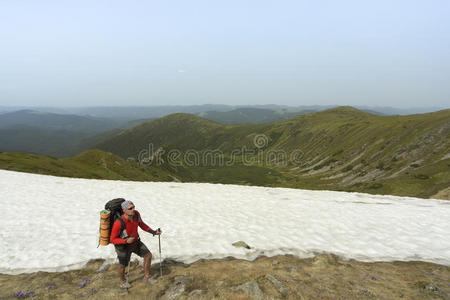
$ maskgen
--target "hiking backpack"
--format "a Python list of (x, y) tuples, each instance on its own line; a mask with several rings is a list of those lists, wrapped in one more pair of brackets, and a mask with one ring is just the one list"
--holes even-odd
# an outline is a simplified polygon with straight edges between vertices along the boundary
[(105, 210), (109, 210), (110, 212), (110, 220), (109, 237), (111, 234), (112, 228), (116, 220), (119, 220), (121, 223), (121, 229), (119, 235), (120, 237), (125, 227), (125, 222), (121, 216), (122, 216), (124, 212), (123, 211), (121, 207), (121, 204), (126, 200), (123, 198), (117, 198), (107, 202), (105, 205)]
[[(108, 237), (107, 243), (109, 244), (109, 239), (111, 234), (112, 228), (116, 220), (119, 220), (121, 224), (121, 228), (119, 233), (119, 237), (122, 238), (127, 238), (123, 234), (124, 231), (126, 226), (125, 222), (122, 217), (123, 211), (121, 205), (125, 200), (124, 198), (117, 198), (107, 202), (105, 205), (105, 210), (106, 210), (110, 212), (109, 220)], [(139, 223), (141, 222), (140, 214), (136, 211), (136, 216)], [(102, 240), (105, 242), (107, 241)]]

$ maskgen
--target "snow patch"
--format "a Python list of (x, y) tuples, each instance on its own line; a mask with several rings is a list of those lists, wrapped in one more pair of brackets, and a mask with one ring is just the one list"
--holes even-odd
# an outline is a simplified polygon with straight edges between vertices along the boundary
[[(223, 258), (229, 256), (251, 260), (260, 255), (294, 254), (299, 257), (310, 257), (317, 253), (333, 253), (345, 258), (352, 258), (364, 261), (419, 260), (450, 265), (450, 206), (447, 201), (341, 192), (241, 186), (217, 184), (160, 182), (138, 182), (65, 178), (0, 170), (0, 206), (14, 212), (0, 219), (0, 273), (14, 274), (42, 270), (62, 271), (81, 267), (91, 259), (102, 258), (114, 261), (116, 254), (112, 245), (98, 247), (99, 213), (109, 199), (121, 197), (132, 200), (147, 224), (154, 229), (161, 227), (162, 258), (177, 259), (188, 263), (203, 258)], [(158, 238), (141, 231), (140, 237), (153, 253), (155, 261), (159, 261)], [(246, 241), (253, 249), (237, 248), (231, 245), (238, 240)]]

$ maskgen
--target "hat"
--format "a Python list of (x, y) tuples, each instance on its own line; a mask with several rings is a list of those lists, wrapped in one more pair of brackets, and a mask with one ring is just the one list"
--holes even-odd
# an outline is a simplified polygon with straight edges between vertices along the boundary
[(124, 200), (126, 201), (122, 202), (121, 206), (123, 211), (125, 211), (128, 207), (131, 203), (132, 205), (132, 201), (128, 200)]

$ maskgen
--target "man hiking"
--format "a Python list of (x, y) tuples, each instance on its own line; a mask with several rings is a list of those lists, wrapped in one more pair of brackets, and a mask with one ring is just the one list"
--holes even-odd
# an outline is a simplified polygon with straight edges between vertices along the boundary
[(136, 211), (133, 202), (127, 200), (120, 204), (124, 213), (121, 217), (124, 221), (126, 226), (122, 230), (122, 223), (117, 218), (114, 223), (111, 231), (110, 242), (114, 245), (119, 261), (118, 271), (120, 279), (120, 288), (129, 288), (131, 285), (125, 279), (125, 268), (129, 263), (132, 252), (144, 258), (143, 266), (145, 274), (143, 280), (152, 284), (157, 282), (157, 280), (150, 277), (150, 270), (152, 255), (148, 248), (143, 244), (139, 238), (138, 230), (138, 226), (143, 230), (154, 235), (161, 235), (162, 231), (159, 229), (156, 231), (152, 230), (148, 225), (143, 222), (138, 211)]

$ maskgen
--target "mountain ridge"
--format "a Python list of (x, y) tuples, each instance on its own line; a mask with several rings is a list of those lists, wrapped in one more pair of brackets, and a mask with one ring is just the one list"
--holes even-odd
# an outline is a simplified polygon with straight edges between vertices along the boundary
[[(165, 149), (166, 152), (175, 149), (183, 153), (189, 149), (197, 150), (200, 156), (205, 150), (220, 151), (225, 158), (234, 150), (244, 148), (254, 151), (283, 151), (288, 155), (297, 150), (301, 151), (303, 157), (300, 165), (285, 161), (270, 165), (265, 162), (253, 165), (280, 172), (289, 178), (285, 185), (291, 187), (325, 188), (361, 191), (384, 191), (388, 193), (402, 190), (403, 195), (408, 195), (407, 188), (395, 188), (387, 181), (402, 178), (400, 186), (415, 186), (414, 194), (434, 194), (443, 189), (447, 188), (450, 181), (445, 149), (449, 148), (450, 116), (450, 109), (426, 114), (403, 116), (379, 116), (350, 107), (339, 107), (323, 111), (301, 115), (281, 121), (263, 124), (225, 125), (210, 122), (197, 116), (175, 114), (159, 119), (159, 123), (152, 121), (138, 128), (143, 131), (132, 128), (116, 137), (113, 143), (109, 140), (96, 146), (100, 149), (115, 153), (125, 158), (132, 157), (138, 161), (138, 153), (150, 144), (156, 149)], [(432, 167), (436, 172), (434, 178), (435, 188), (421, 193), (425, 182), (432, 177)], [(254, 141), (259, 136), (264, 137), (263, 149), (255, 146)], [(216, 166), (196, 166), (205, 168), (204, 173), (209, 173), (208, 169)], [(178, 122), (178, 127), (172, 126)]]
[(381, 116), (361, 111), (352, 107), (339, 107), (323, 111), (310, 113), (275, 122), (260, 124), (239, 124), (225, 125), (192, 114), (176, 113), (121, 131), (102, 142), (91, 146), (101, 151), (113, 153), (143, 172), (160, 172), (166, 179), (187, 182), (202, 182), (244, 184), (298, 188), (350, 191), (422, 197), (426, 198), (436, 195), (447, 199), (450, 182), (450, 157), (448, 153), (450, 137), (450, 109), (424, 114), (401, 116)]

